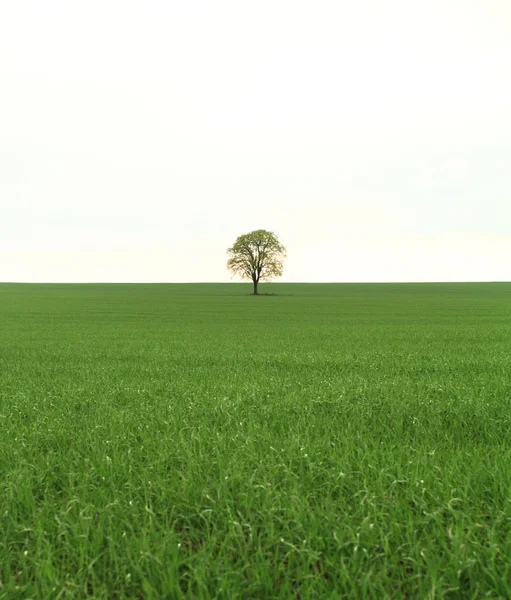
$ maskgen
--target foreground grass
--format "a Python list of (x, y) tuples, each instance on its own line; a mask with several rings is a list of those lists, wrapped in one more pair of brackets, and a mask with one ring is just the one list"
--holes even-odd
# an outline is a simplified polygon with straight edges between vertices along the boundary
[(277, 297), (251, 298), (245, 286), (232, 285), (68, 285), (0, 285), (0, 598), (410, 598), (511, 598), (511, 284), (333, 285), (277, 285), (265, 287)]

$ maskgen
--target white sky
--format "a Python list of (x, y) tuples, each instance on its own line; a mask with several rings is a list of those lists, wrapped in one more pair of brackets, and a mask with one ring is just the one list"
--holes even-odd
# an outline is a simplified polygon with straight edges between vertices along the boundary
[(262, 227), (276, 232), (290, 252), (283, 281), (348, 281), (511, 280), (511, 0), (43, 0), (0, 0), (0, 281), (228, 281), (225, 250), (239, 234)]

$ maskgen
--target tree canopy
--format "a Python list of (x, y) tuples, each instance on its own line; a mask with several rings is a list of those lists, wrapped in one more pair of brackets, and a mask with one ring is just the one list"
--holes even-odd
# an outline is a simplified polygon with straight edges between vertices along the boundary
[(283, 274), (283, 262), (286, 257), (286, 250), (274, 233), (264, 230), (257, 230), (239, 236), (234, 243), (228, 250), (228, 260), (227, 267), (234, 274), (244, 279), (252, 280), (254, 288), (254, 295), (258, 295), (258, 285), (260, 280), (270, 280)]

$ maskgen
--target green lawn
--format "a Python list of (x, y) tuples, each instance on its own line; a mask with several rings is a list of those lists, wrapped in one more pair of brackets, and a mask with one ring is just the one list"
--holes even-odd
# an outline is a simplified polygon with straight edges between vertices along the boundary
[(250, 284), (144, 285), (0, 285), (0, 598), (303, 598), (511, 598), (511, 284), (489, 284), (271, 284), (261, 288), (278, 296), (250, 297)]

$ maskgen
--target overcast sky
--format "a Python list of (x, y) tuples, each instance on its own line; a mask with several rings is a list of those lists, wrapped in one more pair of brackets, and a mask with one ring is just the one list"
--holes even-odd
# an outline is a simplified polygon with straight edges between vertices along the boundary
[(15, 0), (0, 0), (0, 281), (228, 281), (225, 250), (238, 235), (260, 227), (276, 232), (290, 253), (283, 281), (356, 281), (511, 280), (511, 1), (505, 0)]

